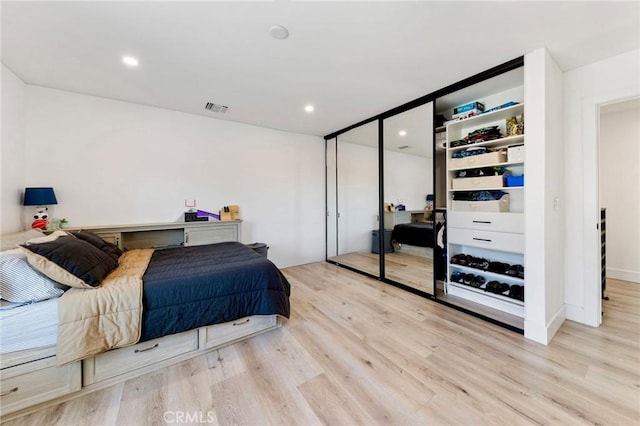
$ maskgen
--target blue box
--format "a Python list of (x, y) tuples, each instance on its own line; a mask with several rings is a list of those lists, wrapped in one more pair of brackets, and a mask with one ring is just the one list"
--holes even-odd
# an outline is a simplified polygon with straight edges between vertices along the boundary
[(476, 101), (470, 103), (459, 106), (455, 108), (454, 107), (453, 113), (454, 115), (459, 114), (473, 110), (477, 110), (481, 112), (484, 111), (484, 104)]
[(517, 176), (507, 175), (506, 178), (506, 185), (507, 187), (511, 187), (524, 186), (524, 175)]

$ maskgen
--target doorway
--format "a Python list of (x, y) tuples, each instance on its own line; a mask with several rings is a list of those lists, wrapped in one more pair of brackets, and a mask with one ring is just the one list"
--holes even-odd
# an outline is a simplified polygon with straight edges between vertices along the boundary
[(630, 283), (640, 283), (640, 224), (637, 219), (640, 215), (640, 173), (637, 166), (640, 155), (640, 97), (604, 104), (599, 107), (598, 130), (599, 149), (598, 166), (598, 183), (599, 203), (603, 220), (600, 227), (602, 238), (602, 261), (601, 265), (603, 312), (606, 316), (608, 282), (615, 281), (616, 287), (624, 286)]

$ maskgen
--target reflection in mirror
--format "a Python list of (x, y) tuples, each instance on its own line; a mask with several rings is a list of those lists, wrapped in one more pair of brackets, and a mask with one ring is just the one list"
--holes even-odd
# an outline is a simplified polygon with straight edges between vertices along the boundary
[[(376, 241), (379, 226), (378, 221), (379, 192), (378, 187), (378, 122), (374, 121), (343, 133), (337, 137), (336, 174), (337, 187), (335, 209), (329, 216), (334, 214), (337, 219), (337, 246), (334, 251), (328, 250), (328, 259), (370, 274), (379, 277), (379, 256)], [(328, 206), (333, 206), (328, 200)], [(327, 167), (331, 167), (329, 160)], [(331, 184), (329, 178), (327, 184)], [(329, 241), (328, 246), (333, 244)]]
[(337, 138), (326, 140), (326, 203), (327, 207), (326, 228), (326, 234), (327, 238), (326, 245), (327, 249), (326, 256), (327, 259), (337, 257), (337, 227), (338, 223), (337, 212), (337, 190), (336, 181), (337, 177), (336, 173), (337, 169), (337, 152), (336, 150)]
[(388, 118), (383, 121), (384, 137), (384, 231), (391, 244), (385, 252), (385, 278), (404, 284), (430, 294), (434, 294), (433, 262), (434, 254), (434, 241), (433, 166), (433, 104), (429, 103)]

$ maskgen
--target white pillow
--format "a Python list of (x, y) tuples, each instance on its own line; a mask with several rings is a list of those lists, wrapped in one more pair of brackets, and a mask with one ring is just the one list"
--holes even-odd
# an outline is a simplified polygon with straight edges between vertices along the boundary
[(20, 249), (4, 251), (0, 253), (0, 298), (10, 302), (19, 303), (34, 302), (60, 296), (65, 291), (55, 287), (57, 283), (34, 269), (28, 263), (26, 257)]
[(59, 237), (68, 235), (66, 232), (59, 230), (56, 231), (46, 236), (40, 236), (36, 238), (32, 238), (26, 241), (26, 245), (37, 244), (39, 244), (54, 241), (58, 239)]

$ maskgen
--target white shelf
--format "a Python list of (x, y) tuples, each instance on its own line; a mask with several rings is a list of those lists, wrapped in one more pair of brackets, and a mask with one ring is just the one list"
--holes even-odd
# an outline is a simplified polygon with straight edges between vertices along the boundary
[(505, 186), (501, 187), (482, 187), (466, 189), (448, 189), (448, 192), (465, 192), (482, 191), (507, 190), (524, 189), (524, 186), (514, 186), (508, 187)]
[(501, 166), (505, 167), (507, 166), (524, 165), (524, 162), (503, 162), (501, 163), (497, 163), (487, 164), (476, 166), (469, 166), (454, 168), (448, 168), (448, 171), (451, 172), (460, 170), (464, 170), (480, 168), (485, 168), (490, 167)]
[(447, 284), (447, 293), (456, 296), (464, 298), (507, 313), (521, 317), (524, 317), (524, 302), (519, 300), (510, 298), (506, 296), (489, 292), (462, 284), (450, 281)]
[(518, 104), (490, 112), (470, 117), (462, 120), (446, 123), (447, 132), (456, 127), (472, 127), (480, 126), (500, 120), (507, 117), (516, 116), (524, 112), (524, 104)]
[(471, 273), (484, 276), (489, 278), (487, 281), (497, 280), (495, 281), (503, 281), (510, 285), (513, 284), (524, 285), (525, 281), (517, 277), (501, 274), (483, 270), (461, 265), (454, 263), (449, 263), (450, 269), (453, 268), (458, 269), (466, 273)]
[(449, 152), (463, 151), (469, 148), (480, 147), (499, 147), (516, 144), (524, 144), (524, 134), (520, 134), (501, 138), (488, 141), (485, 141), (448, 148)]

